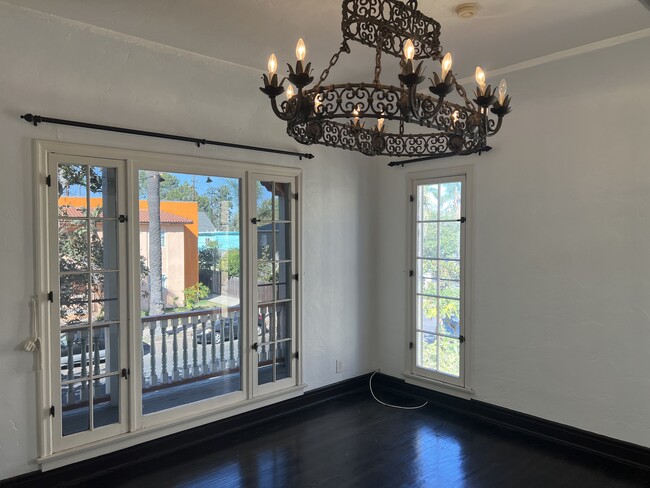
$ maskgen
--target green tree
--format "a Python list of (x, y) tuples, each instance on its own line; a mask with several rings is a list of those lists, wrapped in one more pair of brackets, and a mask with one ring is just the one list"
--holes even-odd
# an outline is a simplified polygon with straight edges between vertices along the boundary
[(185, 307), (189, 309), (195, 309), (198, 303), (209, 296), (209, 288), (202, 283), (198, 282), (190, 287), (189, 287), (184, 290)]

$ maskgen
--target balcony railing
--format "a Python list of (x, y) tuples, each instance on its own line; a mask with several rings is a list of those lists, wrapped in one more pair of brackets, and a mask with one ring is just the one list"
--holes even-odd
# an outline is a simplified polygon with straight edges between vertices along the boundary
[[(151, 391), (170, 387), (205, 379), (239, 372), (240, 307), (228, 307), (143, 317), (142, 322), (143, 391)], [(269, 341), (268, 318), (272, 312), (271, 307), (261, 307), (257, 327), (257, 340), (261, 345), (259, 351), (259, 363), (263, 364), (272, 358), (264, 343)]]

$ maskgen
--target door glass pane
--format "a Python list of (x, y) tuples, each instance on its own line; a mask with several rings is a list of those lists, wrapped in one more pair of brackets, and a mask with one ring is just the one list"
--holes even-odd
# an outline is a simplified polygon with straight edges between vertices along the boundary
[(117, 269), (118, 263), (117, 259), (118, 257), (118, 223), (116, 220), (100, 221), (92, 220), (90, 223), (91, 249), (91, 265), (94, 270), (113, 270)]
[(261, 347), (258, 356), (258, 385), (261, 385), (274, 382), (273, 366), (275, 354), (274, 345), (267, 346)]
[(61, 271), (83, 271), (88, 269), (89, 252), (88, 231), (88, 221), (77, 219), (59, 219), (59, 266)]
[(279, 340), (289, 338), (291, 337), (291, 302), (286, 302), (282, 303), (278, 303), (276, 306), (276, 324), (277, 324), (275, 340)]
[(92, 356), (93, 372), (98, 375), (102, 375), (108, 373), (119, 371), (119, 326), (115, 324), (107, 327), (95, 327), (93, 331)]
[[(178, 172), (161, 172), (148, 170), (139, 172), (140, 293), (141, 329), (143, 414), (148, 414), (178, 407), (241, 390), (241, 372), (242, 330), (240, 303), (241, 276), (240, 229), (241, 202), (240, 179)], [(268, 191), (261, 186), (260, 191), (266, 196), (269, 220), (272, 215), (272, 186)], [(259, 270), (268, 277), (269, 294), (273, 293), (272, 268), (268, 262), (268, 269)], [(261, 246), (264, 255), (271, 256), (271, 250)]]
[(60, 323), (62, 327), (89, 323), (89, 274), (67, 274), (60, 277), (60, 304), (59, 308), (60, 314)]
[(257, 201), (257, 210), (256, 214), (258, 220), (271, 221), (274, 215), (273, 206), (273, 182), (265, 181), (256, 181)]
[(88, 169), (87, 165), (59, 164), (57, 177), (58, 197), (58, 215), (72, 217), (74, 216), (83, 217), (87, 216), (88, 178)]
[(289, 183), (285, 183), (275, 182), (274, 189), (274, 221), (287, 221), (291, 220), (291, 212), (290, 214), (291, 206), (291, 188)]
[(275, 364), (275, 369), (276, 381), (286, 378), (291, 376), (291, 341), (278, 342), (276, 349)]
[(119, 307), (118, 298), (119, 294), (118, 285), (118, 272), (110, 272), (108, 273), (95, 273), (91, 274), (92, 305), (91, 315), (94, 323), (98, 322), (115, 321), (119, 320)]
[(61, 381), (68, 381), (88, 377), (90, 370), (90, 358), (91, 360), (89, 334), (88, 329), (79, 329), (81, 330), (72, 331), (60, 334), (60, 357)]
[(95, 428), (104, 426), (119, 422), (119, 389), (120, 375), (107, 376), (94, 381), (93, 404), (93, 424)]
[(83, 382), (69, 384), (61, 386), (61, 399), (62, 411), (61, 415), (62, 423), (62, 432), (63, 436), (90, 430), (89, 392), (89, 381), (81, 381)]
[(416, 366), (456, 378), (460, 376), (461, 343), (460, 339), (462, 326), (461, 307), (462, 293), (461, 270), (461, 235), (463, 228), (460, 220), (463, 213), (462, 204), (463, 181), (450, 181), (417, 186), (416, 219), (416, 307)]
[[(92, 196), (91, 205), (94, 210), (93, 215), (100, 218), (113, 218), (117, 217), (117, 201), (116, 197), (117, 189), (117, 182), (116, 178), (117, 172), (116, 168), (96, 167), (90, 167), (90, 179)], [(100, 205), (95, 204), (96, 201), (101, 201)]]
[(282, 261), (291, 259), (291, 224), (287, 223), (274, 223), (275, 239), (275, 253), (273, 259)]
[(276, 292), (275, 299), (278, 300), (283, 300), (291, 298), (291, 282), (292, 278), (291, 263), (279, 263), (274, 266), (275, 275), (274, 279)]

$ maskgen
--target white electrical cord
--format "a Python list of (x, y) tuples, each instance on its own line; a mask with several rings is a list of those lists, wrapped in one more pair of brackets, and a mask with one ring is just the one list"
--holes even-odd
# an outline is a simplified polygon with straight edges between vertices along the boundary
[(411, 410), (418, 409), (422, 408), (428, 404), (428, 401), (421, 405), (417, 406), (407, 407), (409, 406), (399, 406), (386, 403), (378, 399), (375, 395), (372, 386), (372, 379), (378, 371), (374, 371), (371, 376), (369, 380), (369, 388), (372, 395), (375, 400), (379, 403), (383, 405), (388, 407), (407, 410)]
[(37, 297), (33, 295), (30, 299), (30, 317), (31, 337), (25, 340), (23, 344), (24, 350), (28, 352), (34, 352), (38, 350), (40, 344), (40, 340), (37, 335)]

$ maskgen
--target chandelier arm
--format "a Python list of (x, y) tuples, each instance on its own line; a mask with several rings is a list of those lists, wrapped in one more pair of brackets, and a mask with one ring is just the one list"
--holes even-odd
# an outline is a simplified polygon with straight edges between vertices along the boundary
[(495, 123), (494, 119), (490, 119), (488, 122), (488, 130), (487, 134), (488, 136), (492, 136), (499, 132), (500, 129), (502, 125), (503, 117), (504, 116), (498, 116), (498, 119)]
[[(423, 105), (422, 101), (418, 100), (416, 86), (409, 90), (409, 99), (410, 111), (414, 118), (421, 123), (424, 121), (429, 121), (436, 116), (442, 107), (444, 99), (444, 97), (438, 97), (438, 100), (432, 110), (427, 110)], [(430, 97), (422, 97), (426, 100), (430, 100)], [(417, 109), (417, 103), (419, 101), (419, 112)]]
[(294, 108), (290, 113), (289, 109), (290, 103), (287, 103), (287, 110), (283, 112), (278, 106), (277, 102), (275, 97), (271, 97), (271, 106), (273, 111), (277, 117), (284, 121), (289, 122), (295, 119), (299, 112), (299, 108), (300, 104), (298, 99), (298, 103), (293, 104)]

